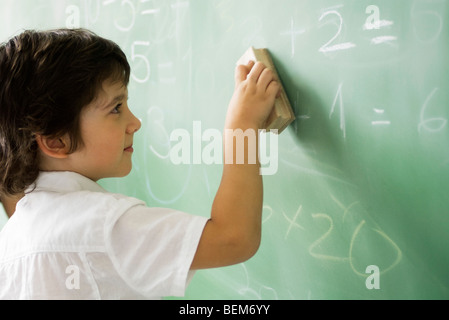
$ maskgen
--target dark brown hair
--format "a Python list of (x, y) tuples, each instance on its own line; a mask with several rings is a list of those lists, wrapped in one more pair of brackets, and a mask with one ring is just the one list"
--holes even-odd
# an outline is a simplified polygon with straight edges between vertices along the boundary
[(56, 29), (58, 30), (38, 31), (28, 30), (0, 45), (0, 194), (11, 195), (21, 193), (36, 180), (39, 173), (38, 148), (35, 139), (36, 133), (55, 138), (68, 134), (70, 141), (70, 152), (77, 150), (83, 143), (81, 138), (79, 121), (81, 110), (95, 99), (104, 81), (110, 79), (128, 84), (130, 72), (130, 68), (125, 55), (118, 45), (85, 29)]

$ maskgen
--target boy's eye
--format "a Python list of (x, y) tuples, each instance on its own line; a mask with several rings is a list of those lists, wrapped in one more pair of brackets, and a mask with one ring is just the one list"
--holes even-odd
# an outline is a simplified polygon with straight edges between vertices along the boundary
[(122, 105), (123, 104), (119, 104), (113, 109), (112, 109), (111, 113), (116, 114), (120, 113), (120, 109)]

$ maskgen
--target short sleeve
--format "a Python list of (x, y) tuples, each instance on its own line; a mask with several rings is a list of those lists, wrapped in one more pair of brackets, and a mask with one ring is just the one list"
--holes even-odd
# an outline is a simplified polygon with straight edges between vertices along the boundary
[(191, 215), (183, 212), (164, 208), (150, 208), (143, 205), (138, 205), (132, 207), (117, 218), (105, 232), (106, 249), (118, 273), (128, 284), (132, 289), (149, 298), (158, 298), (166, 296), (184, 296), (189, 279), (193, 276), (193, 272), (189, 270), (195, 254), (205, 225), (208, 219), (204, 217)]

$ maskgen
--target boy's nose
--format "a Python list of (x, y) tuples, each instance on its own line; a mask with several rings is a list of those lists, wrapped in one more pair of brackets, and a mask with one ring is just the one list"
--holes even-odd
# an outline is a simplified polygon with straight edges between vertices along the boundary
[(141, 127), (141, 122), (137, 117), (136, 118), (132, 112), (131, 113), (131, 117), (130, 122), (127, 128), (127, 133), (132, 134), (138, 131)]

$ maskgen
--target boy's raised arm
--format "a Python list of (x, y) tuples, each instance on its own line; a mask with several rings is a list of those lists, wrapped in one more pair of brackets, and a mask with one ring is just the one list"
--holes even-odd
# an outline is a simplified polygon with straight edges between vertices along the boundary
[[(218, 267), (235, 264), (245, 261), (255, 254), (260, 244), (263, 197), (262, 177), (259, 173), (260, 165), (258, 159), (258, 130), (262, 128), (273, 107), (275, 98), (279, 91), (280, 86), (272, 72), (261, 63), (250, 62), (247, 66), (240, 65), (236, 68), (235, 77), (235, 90), (229, 106), (226, 118), (224, 134), (224, 163), (222, 179), (212, 206), (211, 217), (205, 227), (190, 269), (197, 269)], [(245, 160), (242, 165), (235, 160), (237, 143), (233, 142), (235, 130), (254, 130), (256, 148), (249, 148), (250, 152), (255, 152), (254, 161), (247, 161), (252, 158), (248, 153), (248, 144), (245, 143)], [(230, 153), (234, 157), (233, 162), (229, 161)]]

